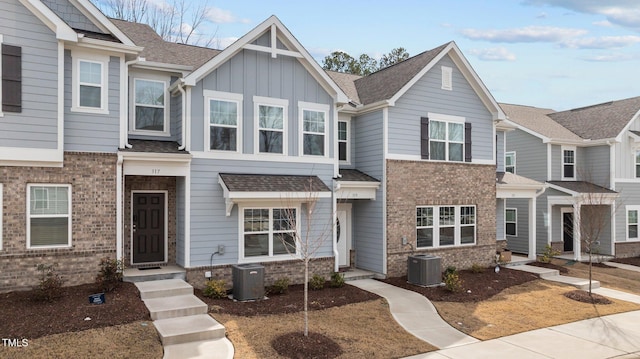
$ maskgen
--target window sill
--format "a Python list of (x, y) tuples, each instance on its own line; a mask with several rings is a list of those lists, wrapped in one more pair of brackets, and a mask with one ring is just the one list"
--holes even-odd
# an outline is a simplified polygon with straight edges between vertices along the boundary
[(237, 263), (244, 264), (253, 263), (270, 262), (274, 262), (292, 260), (300, 260), (300, 254), (285, 254), (287, 255), (267, 256), (260, 256), (240, 258)]
[(71, 107), (70, 110), (72, 112), (84, 113), (97, 114), (108, 115), (110, 111), (103, 109), (90, 108), (80, 107)]
[(34, 251), (41, 250), (60, 249), (71, 249), (74, 247), (71, 245), (49, 245), (47, 246), (27, 246), (27, 249), (30, 250), (36, 250)]

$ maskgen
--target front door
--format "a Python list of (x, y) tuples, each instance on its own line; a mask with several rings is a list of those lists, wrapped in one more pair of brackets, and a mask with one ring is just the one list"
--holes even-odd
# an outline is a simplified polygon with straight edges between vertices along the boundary
[(166, 261), (165, 244), (166, 235), (165, 206), (165, 193), (132, 193), (132, 200), (133, 205), (132, 212), (132, 231), (133, 235), (132, 248), (132, 264), (157, 263)]
[(562, 212), (562, 224), (563, 232), (562, 237), (564, 244), (564, 252), (573, 252), (573, 242), (574, 240), (573, 235), (574, 231), (573, 224), (573, 212)]
[(337, 207), (336, 230), (337, 240), (337, 245), (339, 260), (339, 266), (350, 266), (351, 233), (351, 225), (350, 221), (351, 217), (351, 204), (339, 204)]

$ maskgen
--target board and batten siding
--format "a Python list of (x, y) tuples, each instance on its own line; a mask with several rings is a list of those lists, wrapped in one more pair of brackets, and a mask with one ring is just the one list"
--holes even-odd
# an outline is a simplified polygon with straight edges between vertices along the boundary
[(94, 152), (116, 153), (119, 145), (120, 109), (120, 58), (113, 56), (109, 57), (108, 70), (108, 114), (100, 114), (77, 112), (71, 112), (73, 91), (72, 68), (72, 52), (65, 49), (65, 87), (64, 112), (65, 116), (64, 151)]
[[(225, 255), (214, 257), (214, 265), (231, 264), (239, 263), (239, 232), (238, 205), (234, 205), (230, 216), (226, 216), (225, 200), (222, 188), (218, 181), (218, 173), (233, 173), (279, 175), (283, 174), (296, 175), (314, 175), (319, 177), (328, 187), (332, 188), (333, 165), (304, 164), (287, 162), (270, 162), (239, 160), (225, 160), (193, 159), (191, 165), (191, 174), (190, 263), (190, 267), (209, 266), (211, 254), (216, 251), (219, 245), (225, 245)], [(324, 239), (320, 250), (316, 253), (316, 257), (322, 257), (333, 256), (332, 233), (331, 227), (333, 222), (332, 198), (319, 198), (313, 214), (311, 239), (322, 235)], [(306, 216), (300, 215), (301, 231), (305, 228), (307, 220)], [(286, 206), (289, 200), (283, 197), (281, 200), (274, 199), (275, 202), (282, 202), (282, 206)], [(302, 204), (302, 215), (305, 211), (306, 205)], [(293, 258), (282, 257), (283, 261)], [(260, 206), (260, 202), (256, 202), (255, 206)]]
[[(448, 55), (446, 55), (434, 66), (404, 94), (396, 101), (395, 106), (389, 108), (388, 142), (390, 154), (420, 156), (420, 117), (426, 117), (429, 112), (446, 115), (464, 117), (466, 122), (472, 124), (472, 160), (492, 161), (494, 157), (494, 144), (493, 119), (492, 115)], [(442, 90), (441, 66), (451, 67), (453, 71), (452, 75), (453, 91)]]
[(547, 181), (547, 145), (543, 143), (541, 139), (518, 129), (506, 133), (506, 147), (505, 152), (515, 151), (516, 155), (516, 174), (538, 181), (543, 182)]
[(622, 134), (620, 143), (614, 143), (615, 149), (615, 178), (632, 179), (636, 178), (635, 161), (636, 161), (635, 156), (636, 149), (640, 149), (640, 146), (630, 136), (629, 131), (640, 131), (640, 119), (635, 119), (630, 125), (627, 131)]
[(0, 147), (10, 147), (48, 149), (58, 149), (57, 137), (58, 131), (58, 45), (55, 34), (17, 0), (3, 0), (0, 4), (0, 33), (3, 37), (4, 44), (22, 47), (22, 113), (5, 112), (0, 121)]
[(287, 143), (287, 155), (298, 156), (302, 149), (299, 143), (299, 113), (298, 109), (299, 101), (328, 105), (330, 109), (326, 119), (327, 133), (329, 137), (329, 145), (327, 149), (329, 157), (333, 157), (334, 114), (331, 109), (333, 105), (333, 99), (297, 59), (285, 56), (279, 56), (274, 59), (270, 54), (249, 50), (243, 50), (221, 65), (196, 84), (192, 91), (192, 124), (191, 128), (192, 134), (192, 151), (204, 151), (204, 121), (208, 121), (204, 113), (204, 95), (203, 90), (226, 92), (243, 95), (242, 122), (242, 153), (254, 153), (254, 136), (257, 131), (254, 116), (254, 96), (288, 100)]
[[(386, 230), (383, 215), (384, 200), (382, 192), (383, 186), (377, 190), (375, 201), (354, 201), (353, 212), (353, 230), (355, 234), (353, 241), (353, 246), (356, 252), (356, 267), (384, 274), (384, 249), (383, 234)], [(358, 146), (354, 146), (354, 156), (357, 169), (379, 180), (384, 182), (383, 127), (383, 117), (382, 110), (355, 117), (352, 123), (352, 130), (355, 134)]]
[(79, 29), (99, 33), (103, 33), (103, 31), (94, 24), (79, 10), (67, 0), (42, 0), (42, 2), (73, 29)]

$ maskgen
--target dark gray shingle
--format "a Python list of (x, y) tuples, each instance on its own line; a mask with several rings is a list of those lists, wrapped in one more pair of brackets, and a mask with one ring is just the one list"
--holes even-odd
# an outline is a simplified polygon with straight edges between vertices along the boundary
[(226, 187), (232, 192), (330, 192), (331, 190), (316, 176), (279, 175), (234, 174), (226, 173), (220, 173), (220, 177), (223, 181)]

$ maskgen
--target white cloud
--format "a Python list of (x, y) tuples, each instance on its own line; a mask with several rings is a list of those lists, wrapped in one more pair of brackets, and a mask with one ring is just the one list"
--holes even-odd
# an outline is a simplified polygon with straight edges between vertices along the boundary
[(607, 20), (603, 20), (601, 21), (596, 21), (592, 23), (594, 26), (607, 27), (612, 27), (613, 25), (612, 23)]
[(609, 22), (618, 25), (632, 28), (640, 30), (640, 1), (634, 0), (541, 0), (523, 0), (524, 4), (543, 6), (553, 6), (568, 9), (579, 13), (596, 14), (605, 16)]
[(229, 46), (239, 39), (238, 37), (224, 37), (222, 38), (216, 38), (215, 41), (216, 45), (215, 47), (222, 50)]
[(640, 36), (626, 35), (628, 36), (612, 36), (592, 37), (576, 39), (570, 39), (560, 42), (560, 46), (563, 47), (581, 49), (606, 49), (626, 47), (635, 44), (640, 43)]
[(209, 7), (206, 12), (206, 18), (211, 21), (218, 24), (231, 23), (238, 23), (236, 22), (244, 23), (248, 23), (251, 21), (248, 19), (240, 19), (231, 13), (231, 11), (218, 8), (214, 7)]
[(627, 61), (634, 60), (638, 57), (628, 54), (617, 53), (619, 54), (612, 54), (596, 55), (583, 57), (583, 60), (587, 61), (596, 62), (612, 62)]
[(468, 52), (472, 55), (477, 56), (480, 60), (489, 61), (516, 61), (516, 56), (505, 48), (503, 47), (497, 47), (495, 48), (476, 49), (472, 49)]
[(465, 29), (461, 30), (461, 34), (466, 37), (473, 40), (482, 40), (492, 42), (517, 43), (544, 42), (557, 42), (566, 39), (586, 34), (587, 30), (579, 29), (564, 28), (541, 26), (529, 26), (520, 28), (496, 30)]

